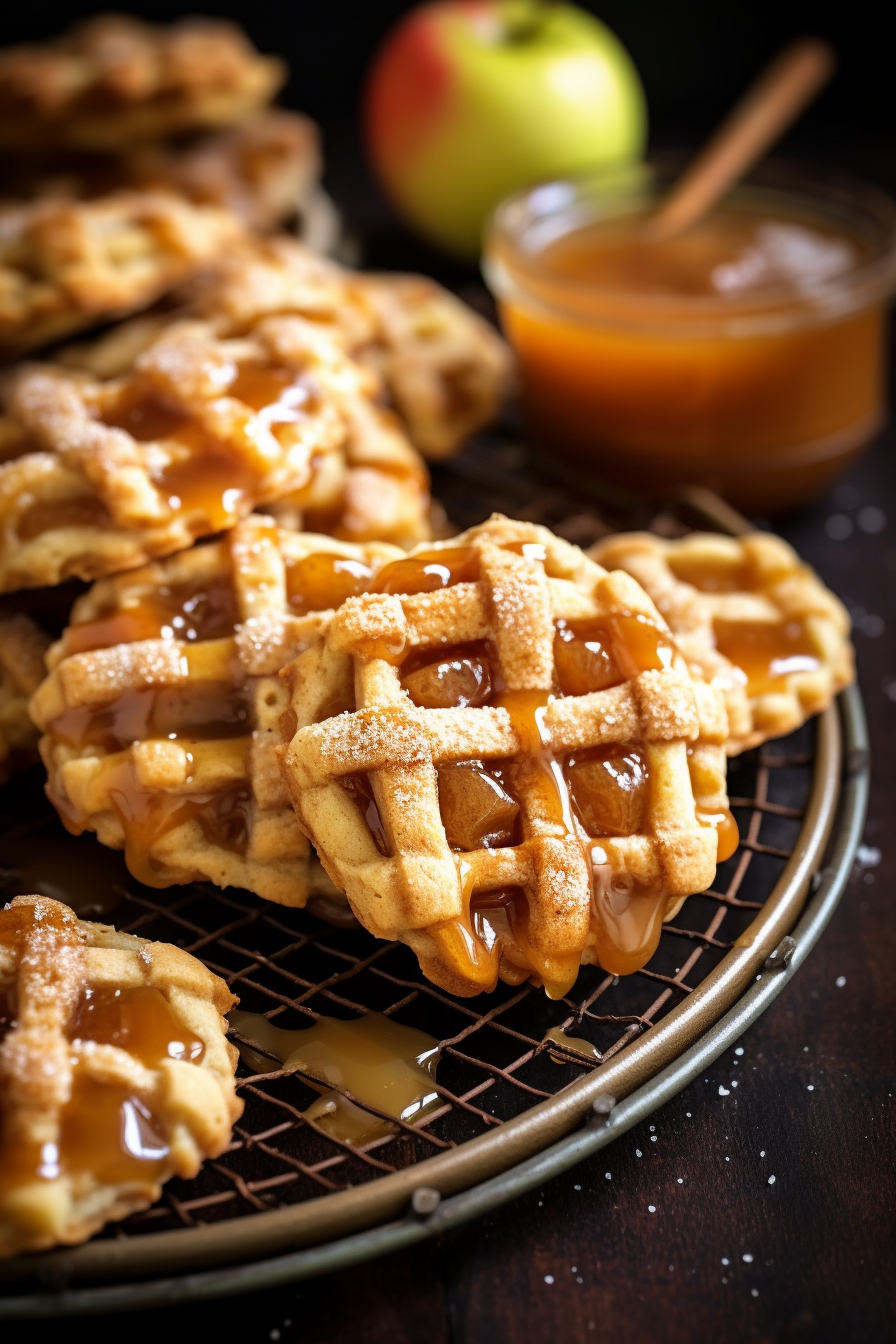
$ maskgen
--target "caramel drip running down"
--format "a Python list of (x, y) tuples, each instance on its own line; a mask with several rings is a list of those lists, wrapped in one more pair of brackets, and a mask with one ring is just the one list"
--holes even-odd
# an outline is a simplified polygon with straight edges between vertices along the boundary
[[(110, 414), (107, 422), (125, 429), (140, 442), (170, 442), (187, 452), (162, 470), (153, 483), (171, 508), (200, 516), (200, 528), (216, 531), (234, 524), (257, 493), (265, 472), (264, 459), (250, 464), (242, 454), (231, 451), (227, 444), (215, 438), (184, 409), (167, 403), (140, 388)], [(233, 375), (228, 385), (222, 387), (222, 397), (239, 401), (255, 414), (251, 431), (257, 441), (267, 433), (277, 441), (281, 428), (305, 420), (313, 400), (308, 386), (291, 370), (250, 363), (233, 367)]]
[[(379, 1013), (371, 1013), (351, 1022), (321, 1016), (309, 1029), (283, 1030), (262, 1015), (236, 1011), (229, 1013), (229, 1022), (236, 1032), (257, 1044), (265, 1054), (239, 1043), (240, 1054), (247, 1065), (261, 1073), (273, 1072), (272, 1056), (287, 1071), (300, 1070), (308, 1084), (323, 1094), (302, 1113), (333, 1137), (358, 1147), (398, 1130), (396, 1125), (363, 1109), (366, 1104), (408, 1123), (416, 1123), (438, 1106), (438, 1094), (433, 1088), (440, 1044), (424, 1032), (398, 1023)], [(341, 1095), (350, 1092), (360, 1105)]]
[[(587, 1059), (599, 1063), (602, 1059), (601, 1053), (594, 1044), (585, 1038), (569, 1035), (559, 1027), (550, 1027), (542, 1039), (546, 1042), (549, 1056), (558, 1064), (568, 1064), (572, 1062), (569, 1053), (583, 1055)], [(551, 1043), (561, 1048), (555, 1052), (551, 1051), (550, 1047)]]
[(802, 624), (798, 622), (757, 623), (748, 627), (740, 623), (718, 619), (714, 623), (717, 648), (745, 675), (749, 695), (758, 696), (787, 690), (787, 677), (794, 674), (816, 672), (821, 665), (818, 650)]
[(91, 1171), (98, 1181), (110, 1184), (159, 1181), (166, 1170), (169, 1149), (156, 1118), (146, 1104), (123, 1087), (99, 1082), (85, 1075), (76, 1056), (75, 1073), (71, 1099), (62, 1113), (57, 1161), (59, 1174)]
[(697, 819), (700, 824), (714, 827), (717, 831), (718, 843), (717, 863), (722, 863), (729, 858), (736, 852), (739, 842), (739, 831), (737, 823), (730, 810), (726, 807), (715, 809), (702, 808), (698, 806), (696, 810)]
[(668, 901), (661, 878), (654, 884), (640, 884), (627, 875), (615, 875), (604, 850), (599, 844), (591, 846), (594, 887), (592, 928), (595, 935), (595, 947), (600, 965), (613, 975), (628, 975), (640, 969), (650, 960), (658, 945)]
[(108, 785), (108, 794), (121, 823), (125, 839), (125, 860), (130, 873), (144, 885), (160, 888), (170, 885), (159, 862), (152, 857), (152, 850), (166, 834), (192, 821), (198, 822), (207, 839), (212, 843), (239, 853), (245, 851), (250, 801), (248, 790), (244, 789), (217, 794), (200, 793), (188, 798), (160, 793), (149, 793), (141, 788), (129, 761), (110, 767), (115, 779)]
[[(573, 819), (571, 800), (564, 770), (550, 748), (550, 735), (545, 725), (545, 709), (553, 696), (549, 691), (504, 691), (494, 698), (492, 703), (508, 712), (521, 745), (520, 757), (530, 768), (527, 778), (530, 808), (552, 827), (558, 837), (579, 836)], [(578, 976), (580, 957), (578, 952), (560, 958), (541, 955), (527, 937), (528, 912), (523, 901), (508, 906), (508, 915), (513, 934), (550, 998), (557, 999), (567, 994)]]

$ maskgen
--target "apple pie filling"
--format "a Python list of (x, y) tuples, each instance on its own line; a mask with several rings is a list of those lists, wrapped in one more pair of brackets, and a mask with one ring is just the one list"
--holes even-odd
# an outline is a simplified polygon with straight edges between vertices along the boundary
[[(96, 1045), (120, 1047), (149, 1069), (157, 1069), (165, 1058), (200, 1064), (206, 1047), (179, 1018), (161, 991), (147, 986), (120, 989), (105, 986), (83, 989), (67, 1025), (72, 1073), (71, 1095), (61, 1108), (55, 1140), (41, 1143), (24, 1141), (7, 1132), (0, 1147), (0, 1196), (36, 1179), (47, 1180), (87, 1173), (107, 1184), (153, 1181), (161, 1177), (169, 1150), (158, 1121), (145, 1101), (121, 1083), (98, 1081), (84, 1065)], [(36, 918), (34, 907), (13, 907), (0, 911), (0, 946), (21, 947)], [(7, 994), (0, 994), (0, 1036), (15, 1027), (15, 1009)], [(54, 926), (63, 937), (70, 932), (61, 922), (58, 912), (45, 903), (40, 910), (41, 924)]]
[(788, 677), (793, 674), (818, 672), (822, 665), (818, 648), (801, 622), (789, 621), (747, 624), (718, 618), (713, 622), (717, 648), (744, 675), (748, 694), (752, 697), (786, 691)]
[[(592, 924), (601, 964), (613, 973), (627, 973), (646, 963), (656, 946), (668, 898), (662, 883), (616, 872), (600, 841), (651, 834), (651, 781), (647, 753), (633, 742), (581, 750), (561, 760), (553, 754), (543, 720), (548, 703), (557, 696), (582, 696), (617, 686), (645, 671), (670, 669), (675, 651), (670, 636), (642, 615), (623, 614), (586, 622), (556, 621), (554, 646), (555, 684), (552, 691), (509, 691), (502, 685), (487, 643), (415, 652), (400, 665), (401, 685), (412, 703), (425, 710), (490, 707), (506, 709), (522, 746), (520, 756), (511, 760), (471, 760), (440, 764), (437, 769), (440, 815), (449, 847), (458, 854), (517, 847), (531, 834), (573, 835), (583, 850), (592, 884)], [(523, 886), (504, 886), (494, 891), (475, 890), (469, 863), (459, 860), (469, 906), (469, 920), (456, 933), (471, 945), (470, 960), (476, 962), (502, 944), (502, 975), (524, 979), (533, 972), (564, 994), (579, 966), (542, 968), (528, 941), (528, 900)], [(377, 806), (375, 784), (365, 776), (342, 782), (359, 801), (380, 853), (392, 853)], [(696, 809), (697, 821), (719, 832), (719, 862), (734, 852), (738, 831), (729, 810)], [(427, 562), (422, 573), (440, 584), (464, 572), (464, 561), (439, 567)], [(411, 576), (421, 580), (420, 559), (397, 562), (398, 582), (406, 593)]]
[(151, 595), (144, 595), (139, 605), (109, 608), (89, 620), (68, 626), (63, 636), (63, 648), (66, 655), (154, 638), (172, 638), (193, 642), (222, 638), (232, 634), (238, 618), (233, 585), (221, 577), (198, 588), (194, 585), (161, 584)]

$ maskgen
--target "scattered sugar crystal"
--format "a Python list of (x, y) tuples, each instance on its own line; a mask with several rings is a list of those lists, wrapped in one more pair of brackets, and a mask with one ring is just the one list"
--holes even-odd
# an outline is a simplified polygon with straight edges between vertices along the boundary
[(776, 1180), (776, 1176), (773, 1174), (768, 1177), (768, 1184), (773, 1185)]
[(841, 975), (842, 976), (838, 976), (835, 982), (836, 987), (841, 988), (845, 986), (847, 982), (845, 976)]
[(648, 1205), (648, 1211), (652, 1213), (656, 1213), (656, 1206), (652, 1205)]
[(752, 1263), (754, 1258), (752, 1254), (748, 1253), (744, 1253), (742, 1257), (744, 1263)]
[(544, 1282), (549, 1285), (553, 1285), (554, 1281), (554, 1276), (549, 1274), (544, 1276)]

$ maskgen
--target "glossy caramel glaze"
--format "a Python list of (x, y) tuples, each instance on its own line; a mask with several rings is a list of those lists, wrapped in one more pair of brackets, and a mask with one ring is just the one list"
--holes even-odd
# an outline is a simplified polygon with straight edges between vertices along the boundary
[(748, 694), (752, 697), (786, 690), (786, 677), (793, 672), (816, 672), (822, 666), (818, 649), (800, 622), (756, 623), (748, 628), (743, 624), (716, 620), (714, 624), (717, 648), (745, 675)]
[[(591, 1061), (600, 1062), (602, 1055), (595, 1045), (586, 1038), (570, 1035), (560, 1027), (550, 1027), (543, 1038), (547, 1046), (547, 1052), (554, 1061), (560, 1064), (567, 1064), (571, 1062), (570, 1055), (581, 1055)], [(560, 1048), (555, 1052), (550, 1049), (552, 1044)]]
[[(204, 1054), (204, 1044), (181, 1022), (160, 990), (146, 986), (121, 989), (88, 986), (82, 990), (67, 1023), (66, 1033), (71, 1044), (72, 1092), (61, 1108), (56, 1138), (39, 1146), (15, 1142), (6, 1134), (0, 1152), (0, 1192), (7, 1194), (21, 1185), (89, 1172), (97, 1182), (112, 1184), (151, 1183), (162, 1176), (170, 1149), (148, 1104), (121, 1084), (104, 1082), (89, 1074), (85, 1063), (96, 1046), (113, 1046), (126, 1051), (149, 1069), (156, 1069), (165, 1058), (199, 1064)], [(78, 943), (78, 927), (56, 903), (44, 902), (39, 905), (19, 905), (0, 910), (0, 945), (22, 949), (37, 925), (50, 929), (62, 945)], [(4, 995), (2, 1032), (15, 1022), (15, 1005)]]
[[(281, 1066), (286, 1071), (301, 1070), (306, 1082), (323, 1094), (303, 1114), (333, 1137), (354, 1145), (363, 1145), (398, 1129), (389, 1120), (363, 1109), (365, 1104), (407, 1123), (415, 1123), (438, 1106), (438, 1095), (432, 1086), (438, 1061), (438, 1042), (424, 1032), (397, 1023), (379, 1013), (370, 1013), (356, 1020), (345, 1021), (322, 1016), (310, 1027), (293, 1031), (280, 1028), (263, 1015), (234, 1011), (229, 1014), (230, 1025), (242, 1036), (256, 1043), (265, 1054), (241, 1043), (238, 1048), (245, 1063), (262, 1074)], [(360, 1106), (342, 1093), (350, 1093)]]
[(184, 1027), (161, 992), (153, 987), (142, 986), (130, 989), (89, 988), (84, 991), (68, 1027), (68, 1034), (76, 1049), (85, 1042), (113, 1045), (128, 1051), (149, 1068), (157, 1067), (162, 1058), (171, 1058), (198, 1064), (204, 1053), (204, 1045)]

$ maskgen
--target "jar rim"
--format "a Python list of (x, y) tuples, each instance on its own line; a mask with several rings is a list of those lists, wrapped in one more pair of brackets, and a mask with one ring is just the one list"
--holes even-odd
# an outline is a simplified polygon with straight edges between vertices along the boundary
[(747, 336), (823, 324), (886, 301), (896, 288), (896, 203), (885, 192), (840, 171), (772, 159), (750, 174), (725, 199), (755, 209), (775, 206), (805, 217), (813, 215), (865, 244), (864, 253), (851, 268), (795, 291), (792, 286), (770, 287), (751, 296), (725, 294), (697, 296), (626, 292), (552, 274), (548, 282), (536, 259), (545, 245), (588, 223), (633, 213), (662, 197), (664, 187), (678, 176), (676, 162), (670, 156), (613, 170), (542, 183), (506, 198), (496, 209), (487, 228), (482, 273), (498, 300), (513, 299), (572, 320), (613, 328), (689, 335)]

